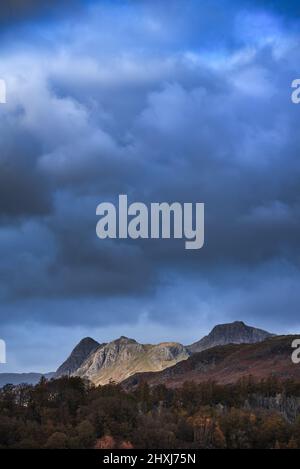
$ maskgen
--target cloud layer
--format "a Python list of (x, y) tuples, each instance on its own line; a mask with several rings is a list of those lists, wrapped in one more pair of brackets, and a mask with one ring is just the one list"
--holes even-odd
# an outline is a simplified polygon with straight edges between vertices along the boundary
[[(166, 9), (162, 1), (81, 3), (81, 16), (67, 8), (57, 9), (47, 22), (42, 16), (46, 10), (36, 10), (34, 1), (12, 18), (2, 11), (2, 30), (0, 76), (7, 80), (8, 104), (0, 107), (0, 277), (1, 319), (4, 331), (34, 323), (43, 334), (61, 327), (100, 328), (136, 327), (143, 317), (158, 328), (174, 324), (196, 324), (204, 330), (216, 321), (240, 319), (277, 330), (299, 327), (299, 213), (300, 139), (297, 127), (299, 108), (291, 103), (291, 81), (299, 75), (300, 52), (297, 11), (275, 2), (224, 2), (216, 11), (209, 2), (173, 0)], [(115, 200), (120, 193), (128, 193), (130, 201), (200, 201), (206, 203), (206, 244), (200, 252), (184, 251), (182, 242), (154, 241), (100, 241), (95, 234), (97, 203)]]

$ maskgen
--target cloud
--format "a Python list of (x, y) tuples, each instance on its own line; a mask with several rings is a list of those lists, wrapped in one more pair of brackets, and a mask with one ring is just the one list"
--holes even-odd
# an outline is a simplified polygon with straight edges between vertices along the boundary
[[(300, 112), (290, 101), (290, 83), (297, 75), (299, 33), (293, 28), (294, 20), (289, 10), (284, 18), (258, 2), (253, 7), (244, 2), (233, 2), (231, 16), (221, 8), (215, 16), (207, 3), (173, 1), (167, 13), (161, 2), (140, 2), (139, 6), (102, 4), (86, 7), (80, 19), (70, 14), (27, 30), (20, 46), (21, 26), (10, 45), (2, 44), (3, 58), (0, 69), (8, 84), (8, 104), (0, 109), (1, 132), (0, 185), (1, 317), (4, 323), (26, 321), (63, 326), (135, 324), (143, 313), (159, 327), (171, 321), (181, 327), (185, 321), (209, 324), (216, 321), (247, 318), (270, 328), (280, 323), (281, 311), (285, 310), (285, 322), (293, 327), (297, 325), (297, 293), (291, 294), (299, 280), (299, 160), (300, 138), (295, 127)], [(184, 251), (182, 241), (98, 241), (95, 233), (97, 204), (103, 201), (114, 201), (120, 193), (128, 193), (130, 201), (203, 201), (206, 205), (206, 242), (201, 252)]]

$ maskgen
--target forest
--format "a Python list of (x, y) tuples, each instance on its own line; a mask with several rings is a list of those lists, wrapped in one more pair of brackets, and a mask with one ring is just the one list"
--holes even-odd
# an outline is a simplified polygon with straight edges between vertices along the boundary
[(65, 377), (48, 381), (44, 378), (35, 386), (25, 385), (17, 386), (7, 385), (0, 390), (0, 448), (21, 448), (70, 449), (81, 448), (110, 449), (116, 448), (175, 449), (201, 449), (226, 448), (231, 449), (248, 448), (287, 449), (300, 448), (300, 383), (292, 380), (281, 382), (272, 377), (256, 383), (250, 376), (233, 385), (219, 385), (213, 382), (198, 384), (187, 382), (180, 388), (170, 389), (162, 385), (151, 387), (144, 381), (134, 390), (124, 390), (121, 385), (111, 383), (105, 386), (94, 387), (88, 382), (76, 377)]

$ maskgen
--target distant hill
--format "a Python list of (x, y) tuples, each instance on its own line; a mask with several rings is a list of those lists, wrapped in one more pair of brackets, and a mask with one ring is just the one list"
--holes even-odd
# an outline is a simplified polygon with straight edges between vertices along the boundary
[(136, 386), (143, 381), (145, 381), (152, 385), (164, 384), (169, 387), (176, 387), (180, 386), (187, 381), (192, 381), (198, 383), (205, 381), (212, 380), (221, 384), (226, 384), (233, 383), (245, 376), (252, 375), (254, 379), (260, 380), (271, 375), (277, 376), (280, 379), (289, 379), (291, 378), (300, 379), (300, 365), (293, 364), (291, 358), (292, 350), (291, 345), (296, 336), (275, 336), (255, 344), (238, 344), (219, 346), (194, 354), (188, 359), (160, 372), (152, 373), (140, 373), (133, 376), (128, 379), (123, 383), (125, 387), (131, 388)]
[(26, 384), (30, 384), (34, 385), (38, 383), (43, 375), (47, 379), (51, 379), (55, 375), (54, 371), (49, 373), (44, 374), (38, 373), (0, 373), (0, 388), (6, 385), (7, 384), (18, 385), (26, 383)]
[(97, 348), (85, 361), (79, 369), (74, 373), (78, 376), (90, 379), (95, 385), (103, 385), (109, 383), (110, 381), (119, 382), (138, 372), (145, 371), (159, 371), (189, 357), (189, 353), (183, 345), (174, 342), (166, 343), (162, 343), (157, 345), (141, 344), (132, 339), (123, 336), (118, 339), (107, 344)]
[(266, 331), (249, 326), (241, 321), (236, 321), (232, 323), (216, 325), (209, 334), (186, 348), (192, 353), (196, 353), (219, 345), (249, 343), (256, 343), (266, 339), (274, 335)]

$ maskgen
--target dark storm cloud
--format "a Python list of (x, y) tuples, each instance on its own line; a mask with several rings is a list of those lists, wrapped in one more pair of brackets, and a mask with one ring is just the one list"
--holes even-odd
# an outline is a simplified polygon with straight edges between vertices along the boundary
[(42, 215), (50, 212), (51, 208), (51, 195), (47, 179), (38, 169), (36, 163), (38, 156), (40, 155), (41, 149), (37, 139), (29, 133), (24, 130), (20, 121), (22, 118), (20, 113), (8, 117), (3, 109), (0, 115), (1, 129), (0, 143), (1, 147), (0, 158), (0, 215), (1, 219), (11, 218), (19, 216)]
[[(12, 153), (6, 158), (0, 157), (0, 217), (5, 219), (20, 216), (44, 215), (51, 211), (51, 194), (47, 189), (48, 183), (45, 177), (36, 170), (34, 164), (30, 164), (30, 158), (29, 154), (23, 155), (26, 150), (23, 146), (22, 149), (18, 148), (14, 148)], [(24, 160), (24, 155), (26, 158), (26, 164)]]
[[(274, 11), (258, 4), (247, 9), (247, 2), (230, 3), (231, 14), (221, 8), (216, 12), (206, 3), (173, 1), (167, 12), (160, 2), (145, 2), (119, 10), (105, 1), (105, 8), (95, 8), (78, 21), (70, 17), (68, 26), (57, 25), (58, 38), (50, 46), (36, 47), (38, 31), (26, 39), (26, 55), (17, 45), (11, 56), (6, 55), (0, 71), (7, 76), (12, 101), (1, 117), (3, 122), (0, 187), (0, 208), (6, 219), (0, 231), (2, 259), (0, 270), (3, 321), (13, 321), (20, 317), (55, 324), (107, 324), (137, 320), (143, 310), (156, 322), (179, 321), (186, 307), (190, 316), (213, 317), (219, 320), (252, 318), (278, 322), (281, 312), (288, 310), (287, 319), (291, 325), (297, 324), (299, 298), (295, 286), (299, 279), (299, 216), (300, 136), (294, 129), (300, 110), (290, 102), (290, 83), (297, 75), (300, 60), (299, 37)], [(151, 241), (135, 242), (99, 241), (95, 234), (97, 203), (115, 199), (119, 193), (128, 193), (129, 201), (203, 201), (206, 205), (206, 246), (198, 252), (185, 251), (183, 242)], [(292, 13), (288, 10), (287, 16), (292, 23)], [(272, 284), (277, 294), (272, 297)]]
[(70, 8), (74, 13), (74, 9), (85, 3), (81, 0), (6, 0), (1, 2), (0, 13), (0, 25), (4, 26), (8, 24), (14, 23), (22, 20), (26, 20), (38, 17), (40, 15), (51, 15), (59, 13), (66, 13)]

